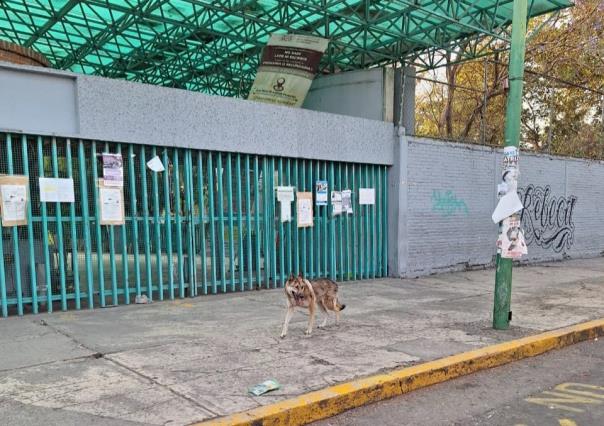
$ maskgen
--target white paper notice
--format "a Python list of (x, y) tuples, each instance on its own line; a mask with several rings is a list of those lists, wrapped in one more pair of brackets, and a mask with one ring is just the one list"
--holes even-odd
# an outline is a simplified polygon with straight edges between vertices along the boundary
[(309, 227), (313, 226), (313, 201), (311, 192), (299, 192), (297, 199), (297, 211), (298, 227)]
[(165, 171), (165, 168), (163, 164), (158, 156), (154, 156), (152, 159), (147, 162), (147, 167), (151, 170), (155, 172), (161, 172)]
[(332, 215), (335, 216), (340, 215), (342, 212), (342, 193), (339, 191), (332, 191), (331, 193)]
[(375, 189), (373, 188), (360, 188), (359, 191), (359, 204), (362, 205), (374, 205), (375, 203)]
[(277, 187), (277, 199), (280, 204), (280, 218), (281, 222), (289, 222), (292, 220), (291, 207), (291, 203), (294, 198), (294, 187)]
[(352, 201), (352, 191), (350, 190), (343, 190), (342, 193), (342, 210), (348, 214), (353, 214)]
[(101, 209), (101, 223), (109, 222), (114, 223), (118, 223), (123, 222), (124, 218), (123, 217), (122, 194), (121, 189), (110, 187), (99, 187), (99, 193)]
[(499, 202), (495, 210), (492, 215), (492, 219), (494, 223), (498, 223), (502, 221), (502, 220), (523, 209), (523, 205), (516, 191), (509, 191), (506, 195), (500, 198)]
[(12, 222), (19, 222), (26, 221), (27, 191), (27, 187), (23, 185), (2, 185), (1, 187), (2, 207), (3, 221)]
[(75, 202), (74, 189), (74, 181), (70, 178), (43, 178), (39, 178), (40, 196), (40, 202), (60, 202), (71, 203)]

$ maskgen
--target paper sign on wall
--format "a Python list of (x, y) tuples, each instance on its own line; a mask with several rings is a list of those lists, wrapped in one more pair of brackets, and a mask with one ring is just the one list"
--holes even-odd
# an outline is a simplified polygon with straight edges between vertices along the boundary
[(316, 183), (316, 205), (319, 206), (325, 206), (327, 205), (328, 197), (328, 182), (325, 180), (317, 180)]
[(332, 215), (335, 216), (340, 215), (342, 212), (342, 195), (341, 191), (332, 191), (331, 193)]
[(100, 225), (121, 225), (125, 223), (125, 216), (123, 194), (123, 189), (118, 187), (104, 185), (104, 180), (99, 180), (99, 196), (98, 200), (100, 212)]
[(292, 218), (291, 211), (291, 203), (294, 199), (294, 187), (277, 187), (277, 199), (280, 204), (280, 218), (281, 222), (290, 222)]
[(313, 227), (313, 213), (312, 192), (298, 192), (297, 197), (297, 219), (298, 227)]
[(47, 178), (39, 177), (40, 201), (43, 202), (48, 202), (71, 203), (75, 202), (74, 187), (74, 182), (72, 178)]
[(352, 202), (351, 198), (352, 194), (351, 190), (343, 190), (342, 193), (342, 210), (348, 214), (353, 214)]
[(375, 203), (375, 189), (373, 188), (360, 188), (359, 191), (359, 204), (362, 205), (374, 205)]
[(112, 186), (123, 187), (123, 162), (121, 154), (104, 153), (102, 154), (103, 164), (103, 172), (104, 186)]
[(27, 225), (28, 191), (28, 176), (22, 176), (12, 175), (10, 176), (0, 176), (0, 194), (1, 198), (0, 209), (0, 213), (2, 217), (2, 226), (12, 226)]

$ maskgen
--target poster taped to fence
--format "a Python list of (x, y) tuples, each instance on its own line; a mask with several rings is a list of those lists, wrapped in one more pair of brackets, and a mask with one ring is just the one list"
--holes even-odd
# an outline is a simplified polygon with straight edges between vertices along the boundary
[(279, 34), (272, 34), (263, 52), (260, 65), (254, 82), (247, 99), (261, 102), (296, 107), (301, 107), (319, 67), (320, 60), (328, 45), (328, 39), (303, 35)]
[(297, 197), (297, 221), (298, 227), (313, 227), (313, 205), (312, 200), (313, 200), (311, 192), (298, 192)]
[(102, 154), (103, 164), (103, 172), (104, 186), (110, 186), (123, 187), (123, 162), (121, 154), (105, 153)]
[(119, 187), (104, 185), (104, 180), (99, 179), (98, 196), (98, 202), (100, 213), (100, 225), (121, 225), (125, 223), (125, 215), (123, 189)]
[(359, 204), (362, 205), (374, 205), (375, 203), (375, 189), (373, 188), (360, 188), (359, 191)]
[(1, 197), (0, 212), (3, 227), (27, 225), (28, 194), (28, 185), (29, 181), (27, 176), (15, 175), (9, 176), (0, 176), (0, 193)]
[(39, 177), (40, 202), (47, 202), (70, 203), (75, 203), (74, 186), (74, 182), (72, 178), (47, 178)]
[(291, 211), (291, 204), (294, 199), (294, 187), (285, 187), (277, 187), (277, 199), (280, 204), (280, 216), (281, 222), (290, 222), (292, 218)]
[(342, 195), (341, 191), (332, 191), (331, 193), (332, 215), (333, 216), (337, 216), (341, 214), (342, 214)]
[(352, 201), (352, 191), (350, 190), (343, 190), (342, 193), (342, 211), (348, 214), (353, 214)]
[(165, 171), (165, 168), (159, 157), (157, 155), (147, 162), (147, 167), (151, 170), (157, 173)]
[(317, 206), (326, 206), (328, 201), (328, 182), (325, 180), (317, 180), (316, 183), (316, 200), (315, 202)]

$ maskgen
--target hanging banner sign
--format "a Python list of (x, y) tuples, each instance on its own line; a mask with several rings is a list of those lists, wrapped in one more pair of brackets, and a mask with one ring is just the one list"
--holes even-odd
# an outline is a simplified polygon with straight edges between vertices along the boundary
[(0, 214), (2, 218), (2, 226), (7, 227), (12, 226), (27, 225), (28, 193), (28, 185), (29, 181), (27, 176), (15, 175), (9, 176), (0, 176), (0, 194), (1, 198), (0, 209)]
[(112, 186), (123, 187), (123, 162), (121, 154), (104, 153), (102, 154), (103, 164), (103, 177), (105, 186)]
[(264, 49), (260, 65), (254, 82), (247, 99), (255, 101), (295, 107), (301, 107), (304, 101), (318, 68), (322, 56), (328, 45), (328, 40), (323, 38), (301, 35), (279, 34), (273, 34)]
[(297, 192), (297, 227), (313, 227), (313, 216), (312, 193), (310, 192)]
[(316, 183), (316, 205), (319, 206), (325, 206), (327, 205), (328, 197), (327, 198), (328, 190), (328, 182), (325, 180), (317, 180)]
[(342, 195), (341, 191), (332, 191), (331, 193), (332, 215), (335, 216), (342, 214)]

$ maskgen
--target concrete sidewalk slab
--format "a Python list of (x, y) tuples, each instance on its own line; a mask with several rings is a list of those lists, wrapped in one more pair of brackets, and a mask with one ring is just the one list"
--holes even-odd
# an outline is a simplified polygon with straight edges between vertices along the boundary
[[(241, 411), (279, 401), (328, 386), (396, 368), (415, 364), (604, 316), (604, 259), (598, 258), (515, 268), (512, 308), (514, 315), (510, 331), (493, 331), (490, 324), (494, 272), (490, 270), (451, 273), (413, 279), (384, 279), (341, 284), (342, 299), (347, 305), (341, 325), (315, 331), (310, 338), (303, 337), (306, 316), (299, 313), (293, 318), (287, 339), (278, 338), (283, 317), (285, 300), (281, 289), (213, 296), (87, 311), (46, 314), (0, 321), (0, 336), (12, 345), (9, 351), (3, 350), (0, 357), (0, 416), (15, 416), (16, 407), (47, 408), (84, 418), (113, 419), (115, 423), (185, 424)], [(273, 377), (282, 384), (282, 389), (260, 397), (247, 396), (247, 387)]]

